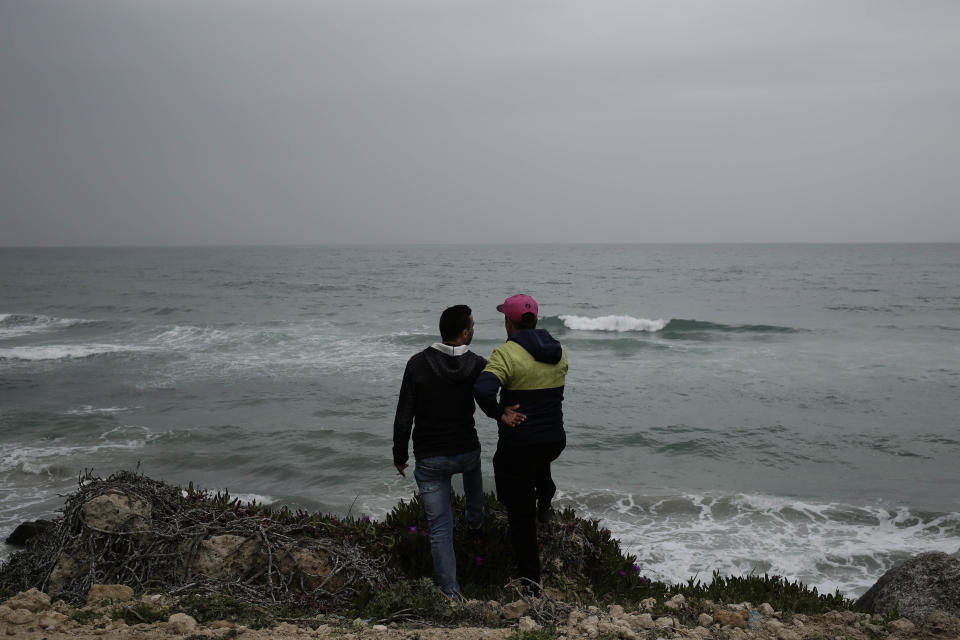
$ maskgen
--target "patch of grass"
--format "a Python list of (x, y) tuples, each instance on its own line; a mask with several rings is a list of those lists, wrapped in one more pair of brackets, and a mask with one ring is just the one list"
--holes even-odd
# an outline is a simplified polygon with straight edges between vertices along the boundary
[(181, 640), (231, 640), (239, 635), (239, 632), (235, 629), (229, 629), (226, 633), (220, 636), (209, 634), (196, 633), (185, 637)]
[(101, 614), (95, 611), (87, 609), (78, 609), (69, 616), (69, 619), (82, 625), (89, 625), (101, 618)]
[(445, 596), (428, 577), (415, 580), (400, 580), (390, 585), (372, 597), (360, 611), (361, 616), (387, 622), (409, 619), (420, 619), (445, 624), (454, 623), (460, 617), (458, 611), (452, 600)]
[(776, 610), (782, 611), (785, 616), (791, 616), (798, 613), (807, 614), (819, 614), (834, 610), (856, 610), (853, 601), (843, 597), (839, 590), (832, 594), (820, 594), (816, 588), (809, 588), (799, 581), (791, 582), (780, 576), (737, 576), (725, 577), (714, 571), (712, 581), (708, 584), (696, 582), (691, 578), (686, 585), (679, 585), (674, 588), (674, 592), (683, 594), (689, 599), (709, 599), (719, 603), (750, 602), (756, 604), (767, 602)]
[(276, 618), (271, 612), (256, 606), (245, 603), (223, 594), (192, 594), (180, 600), (177, 609), (191, 616), (200, 624), (217, 620), (225, 620), (247, 626), (253, 629), (261, 629), (275, 626)]
[(136, 603), (132, 604), (123, 604), (115, 606), (110, 613), (111, 620), (123, 620), (127, 625), (148, 624), (166, 620), (169, 614), (156, 610), (147, 604), (143, 603)]
[(516, 630), (509, 636), (507, 636), (507, 640), (556, 640), (558, 637), (558, 631), (553, 627), (546, 627), (538, 630), (524, 631)]

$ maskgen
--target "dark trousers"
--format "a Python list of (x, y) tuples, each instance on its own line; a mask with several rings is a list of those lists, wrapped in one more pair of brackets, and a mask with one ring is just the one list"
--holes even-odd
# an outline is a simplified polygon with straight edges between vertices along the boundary
[(536, 522), (538, 503), (541, 508), (546, 508), (556, 491), (550, 472), (550, 463), (558, 457), (565, 446), (565, 442), (559, 442), (497, 449), (493, 460), (497, 498), (507, 509), (511, 540), (517, 558), (520, 576), (535, 582), (540, 583), (540, 569)]

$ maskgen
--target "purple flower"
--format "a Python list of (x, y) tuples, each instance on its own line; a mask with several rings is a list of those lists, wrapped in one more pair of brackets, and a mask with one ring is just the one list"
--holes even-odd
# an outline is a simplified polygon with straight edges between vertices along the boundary
[(429, 535), (428, 531), (425, 530), (421, 530), (420, 533), (421, 536), (425, 537), (429, 536)]
[(640, 580), (641, 584), (646, 584), (648, 580), (647, 579), (647, 578), (641, 576)]
[(634, 571), (638, 573), (642, 570), (641, 569), (640, 565), (635, 563), (636, 564), (633, 564)]
[(416, 534), (418, 530), (416, 526), (412, 526), (409, 528), (409, 532), (413, 534)]
[(624, 570), (620, 570), (619, 573), (621, 577), (625, 577), (627, 575), (625, 571)]
[(369, 516), (368, 515), (364, 515), (362, 518), (363, 522), (366, 523), (370, 523), (371, 520)]
[(476, 556), (475, 561), (477, 565), (482, 565), (484, 561), (484, 558), (481, 556)]

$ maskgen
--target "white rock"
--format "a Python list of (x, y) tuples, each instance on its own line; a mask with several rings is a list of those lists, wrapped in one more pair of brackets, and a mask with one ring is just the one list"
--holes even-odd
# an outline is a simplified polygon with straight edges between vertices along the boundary
[(148, 531), (152, 528), (150, 523), (151, 505), (138, 497), (114, 492), (109, 492), (96, 497), (86, 502), (82, 508), (83, 521), (88, 526), (99, 530), (112, 531), (122, 528), (132, 531)]
[(527, 616), (522, 616), (519, 620), (517, 629), (521, 632), (531, 632), (540, 630), (542, 627), (531, 618)]
[(23, 625), (33, 621), (34, 617), (32, 612), (25, 608), (17, 608), (19, 609), (14, 609), (6, 615), (6, 621), (13, 625)]
[(900, 618), (889, 623), (888, 627), (893, 632), (909, 632), (915, 630), (915, 625), (908, 618)]
[(624, 609), (621, 605), (617, 604), (611, 604), (608, 608), (609, 614), (611, 618), (615, 620), (622, 619), (625, 614)]
[(112, 584), (93, 584), (88, 591), (87, 602), (88, 606), (102, 602), (115, 601), (125, 601), (133, 598), (134, 592), (132, 588), (126, 585)]
[(175, 613), (169, 617), (168, 622), (170, 629), (179, 634), (190, 634), (194, 632), (197, 626), (196, 620), (192, 617), (183, 613)]
[(655, 620), (655, 626), (659, 628), (672, 628), (675, 622), (673, 618), (668, 616), (664, 616)]
[(768, 603), (763, 603), (757, 608), (758, 612), (764, 616), (769, 617), (773, 616), (775, 612), (772, 606)]
[(508, 620), (518, 620), (529, 611), (530, 605), (525, 600), (521, 599), (502, 606), (502, 616)]
[(714, 623), (713, 617), (705, 613), (701, 613), (698, 617), (698, 624), (702, 627), (709, 627)]
[(51, 603), (50, 597), (46, 594), (37, 590), (35, 587), (28, 590), (21, 592), (7, 600), (5, 603), (10, 609), (26, 609), (32, 612), (38, 612), (49, 608)]
[(656, 605), (656, 598), (647, 598), (640, 601), (641, 608), (647, 611), (650, 611), (654, 609)]
[(57, 612), (50, 612), (45, 614), (39, 619), (38, 624), (41, 628), (49, 631), (53, 630), (62, 624), (68, 617)]
[(592, 615), (581, 621), (578, 627), (581, 632), (586, 635), (593, 638), (599, 636), (599, 621), (598, 617)]
[(651, 614), (647, 613), (632, 615), (628, 618), (629, 623), (633, 629), (639, 631), (652, 629), (656, 626)]
[(373, 630), (378, 631), (387, 631), (388, 629), (387, 625), (377, 624), (372, 627)]

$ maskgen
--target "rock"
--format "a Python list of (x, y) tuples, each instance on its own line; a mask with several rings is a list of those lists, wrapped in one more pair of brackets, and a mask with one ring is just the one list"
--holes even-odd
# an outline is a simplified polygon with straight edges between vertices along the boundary
[(36, 612), (49, 609), (51, 602), (49, 595), (39, 591), (35, 588), (31, 588), (8, 599), (4, 604), (12, 609), (25, 609), (31, 612)]
[(675, 623), (674, 619), (669, 616), (665, 616), (659, 618), (654, 621), (657, 628), (662, 628), (662, 629), (674, 627)]
[(599, 622), (598, 627), (599, 635), (604, 638), (620, 638), (624, 640), (637, 640), (638, 636), (634, 631), (624, 625), (613, 622)]
[(19, 609), (14, 609), (6, 615), (6, 621), (13, 625), (24, 625), (33, 621), (34, 617), (33, 613), (27, 609), (23, 608), (17, 608)]
[(517, 620), (526, 614), (530, 607), (528, 603), (524, 600), (522, 599), (503, 605), (502, 612), (503, 617), (508, 620)]
[(212, 578), (224, 580), (233, 580), (240, 579), (249, 574), (260, 560), (263, 554), (259, 552), (259, 547), (256, 540), (236, 535), (224, 534), (206, 539), (201, 541), (189, 567), (187, 575), (200, 573)]
[(709, 627), (713, 625), (714, 621), (713, 617), (705, 613), (701, 613), (698, 617), (698, 624), (703, 627)]
[(518, 626), (518, 630), (522, 633), (537, 631), (541, 629), (541, 626), (538, 624), (531, 618), (527, 616), (522, 616), (519, 620)]
[(71, 580), (89, 569), (89, 563), (84, 555), (79, 554), (73, 555), (65, 552), (60, 554), (56, 563), (47, 579), (46, 589), (49, 594), (58, 594), (67, 583)]
[(888, 626), (891, 631), (895, 633), (908, 633), (914, 630), (915, 626), (913, 622), (906, 618), (900, 618), (891, 622), (890, 622)]
[(40, 617), (38, 624), (40, 627), (48, 631), (54, 630), (62, 624), (67, 618), (65, 615), (54, 612), (49, 612)]
[(937, 609), (953, 617), (960, 617), (960, 559), (941, 552), (930, 552), (920, 554), (895, 566), (881, 577), (855, 604), (859, 607), (881, 613), (889, 613), (895, 610), (916, 624), (923, 624), (930, 613)]
[(599, 635), (599, 618), (592, 614), (582, 621), (578, 626), (582, 633), (593, 639)]
[(295, 625), (291, 624), (287, 622), (282, 622), (272, 629), (273, 632), (280, 636), (297, 635), (301, 632), (300, 628)]
[(133, 598), (134, 592), (132, 588), (126, 585), (110, 584), (95, 584), (90, 587), (87, 597), (87, 605), (90, 606), (101, 602), (118, 601), (125, 601)]
[(192, 617), (183, 613), (175, 613), (169, 617), (168, 621), (169, 629), (179, 634), (190, 634), (194, 632), (197, 626), (196, 620)]
[(646, 611), (651, 611), (655, 608), (656, 604), (656, 598), (647, 598), (640, 601), (640, 607)]
[(711, 638), (712, 634), (710, 630), (704, 626), (696, 626), (691, 632), (700, 638), (704, 639)]
[(950, 616), (941, 611), (936, 610), (929, 615), (923, 629), (925, 630), (938, 633), (944, 636), (948, 635), (960, 638), (960, 618)]
[(53, 528), (53, 522), (48, 520), (37, 520), (22, 523), (6, 538), (5, 543), (14, 546), (24, 546), (28, 540)]
[(86, 502), (82, 508), (83, 521), (88, 527), (98, 530), (110, 532), (117, 531), (151, 531), (151, 505), (137, 496), (131, 496), (117, 492), (108, 492)]
[(280, 558), (279, 569), (283, 574), (290, 576), (299, 581), (305, 591), (313, 591), (322, 587), (326, 592), (335, 593), (344, 585), (346, 578), (340, 574), (334, 574), (335, 564), (329, 551), (318, 545), (310, 548), (288, 548)]
[(777, 631), (776, 640), (801, 640), (801, 636), (795, 631), (788, 628), (782, 628)]
[(721, 609), (715, 609), (713, 615), (714, 621), (722, 625), (727, 625), (741, 628), (746, 627), (749, 618), (749, 614), (746, 610), (732, 611)]
[(775, 612), (772, 606), (768, 603), (762, 603), (758, 608), (759, 613), (766, 617), (773, 617)]
[(653, 629), (656, 625), (650, 613), (643, 613), (645, 614), (633, 615), (628, 618), (630, 624), (633, 629), (639, 631)]
[(372, 626), (372, 630), (380, 632), (387, 631), (388, 629), (389, 628), (385, 625), (379, 624)]
[(582, 610), (578, 609), (572, 609), (568, 615), (567, 624), (571, 628), (575, 627), (581, 623), (587, 616)]
[(770, 631), (775, 633), (776, 632), (784, 627), (783, 623), (778, 620), (774, 619), (767, 619), (763, 621), (763, 626)]
[(622, 606), (617, 604), (611, 604), (608, 608), (609, 613), (610, 617), (614, 620), (622, 619), (625, 614), (624, 610)]

